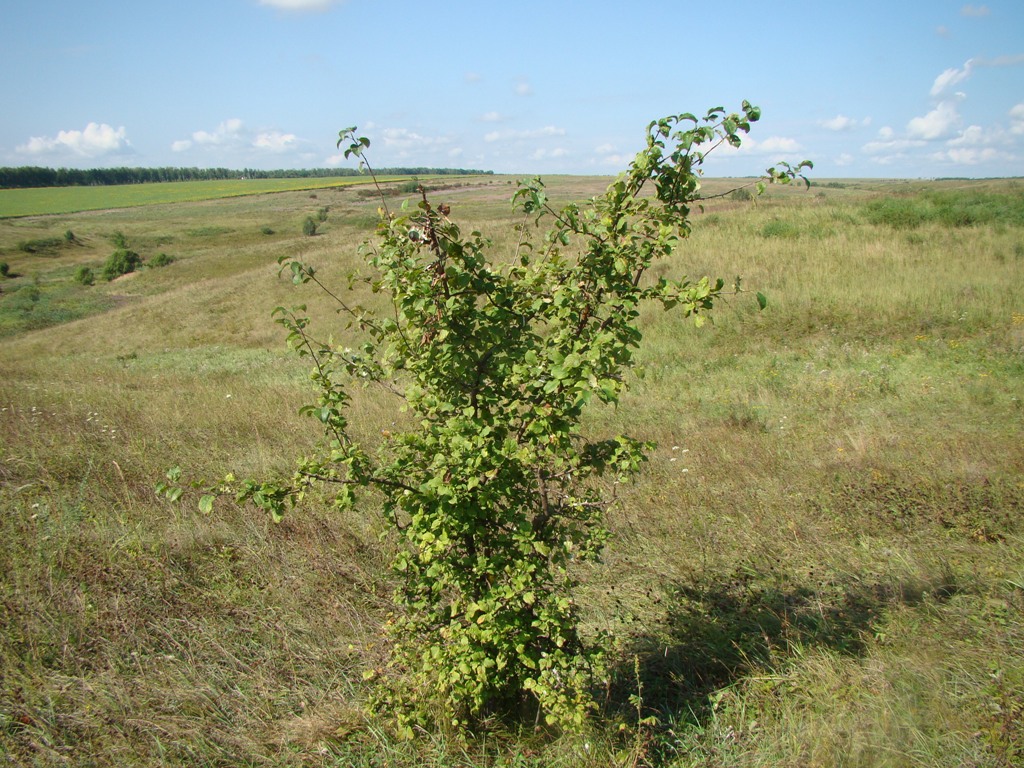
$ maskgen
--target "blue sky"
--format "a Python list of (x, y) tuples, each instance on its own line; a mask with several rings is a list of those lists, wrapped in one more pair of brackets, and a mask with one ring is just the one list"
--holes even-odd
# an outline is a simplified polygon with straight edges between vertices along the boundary
[(559, 2), (306, 0), (0, 0), (0, 105), (0, 165), (95, 167), (115, 165), (286, 168), (349, 165), (334, 148), (338, 129), (354, 124), (373, 141), (370, 158), (376, 166), (406, 165), (481, 168), (503, 173), (612, 174), (622, 169), (641, 144), (646, 123), (664, 115), (721, 106), (736, 110), (744, 98), (762, 107), (763, 115), (743, 149), (716, 152), (706, 168), (710, 175), (751, 175), (780, 160), (814, 160), (816, 177), (1024, 176), (1024, 2), (1013, 0), (968, 4), (943, 0), (695, 3)]

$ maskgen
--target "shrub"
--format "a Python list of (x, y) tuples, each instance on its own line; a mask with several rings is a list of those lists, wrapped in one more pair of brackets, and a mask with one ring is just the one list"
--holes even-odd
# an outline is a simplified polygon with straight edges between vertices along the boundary
[(325, 207), (320, 208), (317, 214), (317, 219), (319, 222), (323, 222), (327, 221), (329, 208)]
[(307, 236), (313, 236), (316, 234), (318, 227), (317, 222), (311, 217), (307, 217), (303, 224), (303, 233)]
[(147, 262), (147, 265), (151, 267), (164, 267), (172, 264), (175, 260), (175, 258), (162, 252), (155, 257)]
[[(465, 237), (445, 209), (422, 199), (414, 212), (391, 213), (383, 196), (376, 241), (364, 249), (373, 289), (389, 295), (394, 313), (378, 314), (349, 304), (326, 287), (313, 267), (284, 255), (279, 261), (297, 285), (312, 282), (325, 290), (364, 334), (357, 351), (317, 341), (302, 310), (274, 310), (293, 347), (316, 364), (317, 401), (299, 410), (324, 425), (324, 449), (301, 461), (290, 480), (237, 483), (232, 476), (200, 498), (199, 509), (209, 511), (218, 492), (255, 503), (278, 519), (316, 483), (329, 485), (336, 507), (350, 507), (360, 489), (374, 489), (400, 545), (393, 566), (403, 585), (394, 593), (398, 609), (389, 624), (392, 658), (377, 704), (397, 717), (401, 734), (411, 738), (417, 726), (474, 727), (494, 715), (539, 717), (552, 726), (580, 730), (593, 707), (593, 683), (602, 679), (607, 637), (586, 638), (572, 594), (577, 563), (598, 560), (608, 534), (603, 518), (617, 484), (638, 472), (652, 446), (626, 436), (594, 437), (582, 425), (589, 404), (617, 405), (642, 338), (638, 323), (643, 305), (655, 304), (700, 321), (725, 290), (723, 280), (642, 279), (656, 261), (670, 255), (687, 233), (704, 151), (725, 141), (736, 147), (761, 111), (744, 101), (742, 116), (714, 108), (701, 120), (686, 113), (649, 124), (645, 149), (602, 197), (556, 209), (539, 179), (521, 184), (512, 201), (527, 219), (552, 227), (522, 232), (522, 246), (508, 262), (496, 263), (487, 256), (492, 244), (477, 231)], [(411, 414), (408, 428), (371, 447), (355, 441), (348, 423), (349, 388), (371, 382), (402, 398)], [(340, 139), (363, 164), (368, 139), (344, 129)], [(805, 164), (768, 169), (768, 180), (786, 182), (798, 177)], [(171, 498), (179, 498), (183, 489), (160, 486)]]
[(126, 249), (117, 249), (108, 259), (104, 266), (103, 273), (103, 278), (109, 282), (122, 275), (133, 272), (142, 262), (141, 257), (133, 251)]
[(752, 192), (745, 188), (741, 188), (732, 191), (729, 196), (731, 200), (739, 202), (745, 202), (753, 200), (754, 196)]
[(270, 226), (263, 226), (261, 229), (261, 233), (268, 236), (276, 233)]
[(6, 278), (9, 274), (9, 264), (6, 262), (0, 262), (0, 277)]
[(92, 269), (88, 266), (82, 265), (77, 270), (74, 276), (74, 280), (79, 283), (86, 286), (92, 286), (95, 282), (95, 277)]
[(116, 249), (127, 250), (128, 248), (128, 242), (124, 233), (119, 230), (110, 235), (110, 239)]
[(76, 237), (71, 229), (67, 229), (64, 234), (64, 240), (68, 243), (72, 243), (76, 242)]

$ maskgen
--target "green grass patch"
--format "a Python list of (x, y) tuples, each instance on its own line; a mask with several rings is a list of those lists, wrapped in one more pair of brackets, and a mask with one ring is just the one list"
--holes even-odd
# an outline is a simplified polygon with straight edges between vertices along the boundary
[(864, 208), (864, 216), (869, 223), (886, 225), (895, 229), (914, 229), (930, 222), (946, 227), (964, 227), (997, 224), (1024, 226), (1024, 193), (1017, 191), (1005, 194), (965, 191), (927, 191), (919, 194), (880, 197), (867, 203)]

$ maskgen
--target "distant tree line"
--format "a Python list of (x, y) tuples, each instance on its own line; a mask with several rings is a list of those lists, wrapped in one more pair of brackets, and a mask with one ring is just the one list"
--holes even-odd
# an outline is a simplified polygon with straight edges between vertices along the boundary
[[(363, 175), (361, 171), (350, 168), (326, 168), (287, 170), (230, 169), (224, 168), (134, 167), (79, 169), (24, 166), (20, 167), (0, 167), (0, 189), (48, 187), (114, 185), (207, 180), (288, 178), (319, 178)], [(493, 174), (493, 171), (469, 169), (416, 167), (412, 168), (383, 168), (377, 170), (378, 175), (468, 175)]]

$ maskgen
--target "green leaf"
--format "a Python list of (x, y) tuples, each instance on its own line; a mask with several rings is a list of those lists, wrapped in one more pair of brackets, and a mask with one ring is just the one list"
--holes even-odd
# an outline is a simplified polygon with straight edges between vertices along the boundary
[(766, 308), (768, 301), (766, 297), (763, 293), (759, 292), (756, 295), (757, 302), (760, 310), (764, 310)]
[(212, 512), (215, 499), (213, 495), (206, 494), (201, 497), (198, 504), (200, 512), (204, 514), (209, 514)]

